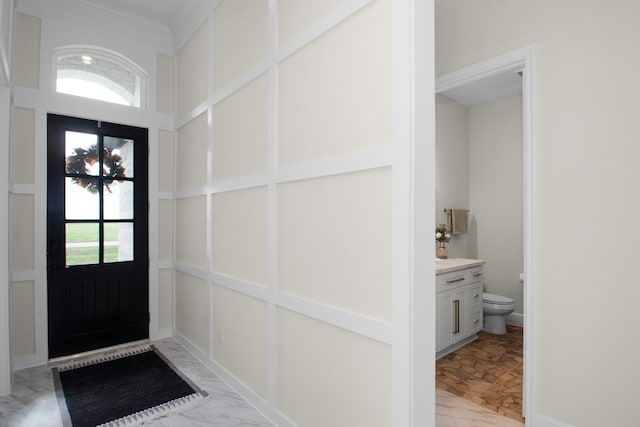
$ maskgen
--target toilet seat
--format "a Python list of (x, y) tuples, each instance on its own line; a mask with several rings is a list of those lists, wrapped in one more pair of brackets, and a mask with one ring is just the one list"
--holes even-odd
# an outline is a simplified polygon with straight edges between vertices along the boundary
[(483, 302), (488, 303), (500, 305), (506, 305), (513, 304), (514, 300), (508, 297), (493, 294), (489, 293), (483, 293)]

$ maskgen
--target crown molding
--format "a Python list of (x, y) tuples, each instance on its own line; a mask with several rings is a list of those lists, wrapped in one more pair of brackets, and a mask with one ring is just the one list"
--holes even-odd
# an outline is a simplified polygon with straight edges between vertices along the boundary
[(108, 13), (113, 14), (125, 19), (135, 21), (142, 24), (153, 27), (160, 30), (172, 32), (171, 31), (170, 27), (166, 24), (135, 13), (129, 12), (118, 8), (95, 2), (92, 0), (72, 0), (78, 3), (84, 4), (90, 7), (96, 8)]
[[(114, 7), (110, 7), (103, 4), (95, 2), (91, 0), (64, 0), (70, 5), (74, 4), (104, 13), (113, 15), (119, 19), (125, 20), (161, 31), (170, 33), (171, 31), (168, 25), (141, 15), (125, 11)], [(49, 0), (17, 0), (17, 9), (21, 11), (39, 10), (52, 11), (60, 11), (63, 1), (57, 0), (53, 2)]]

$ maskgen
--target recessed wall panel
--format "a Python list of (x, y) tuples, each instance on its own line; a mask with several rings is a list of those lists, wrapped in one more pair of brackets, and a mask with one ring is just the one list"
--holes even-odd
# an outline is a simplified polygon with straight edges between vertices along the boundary
[(166, 269), (162, 269), (158, 271), (158, 279), (159, 283), (158, 290), (158, 311), (159, 315), (158, 324), (159, 329), (168, 329), (172, 327), (172, 305), (173, 301), (172, 270)]
[(382, 168), (372, 170), (312, 179), (278, 185), (278, 269), (277, 285), (280, 290), (376, 318), (390, 320), (391, 314), (391, 168)]
[(381, 343), (293, 312), (281, 309), (278, 313), (277, 349), (278, 385), (277, 408), (298, 425), (309, 427), (346, 426), (388, 427), (392, 425), (391, 416), (392, 387), (391, 380), (391, 347)]
[(207, 159), (208, 155), (207, 150), (208, 133), (207, 126), (207, 114), (203, 113), (187, 124), (178, 130), (177, 141), (177, 153), (176, 189), (181, 190), (199, 187), (205, 185), (207, 181)]
[(176, 233), (175, 237), (176, 247), (176, 252), (175, 256), (177, 261), (203, 268), (207, 268), (206, 233), (207, 235), (206, 222), (206, 196), (201, 196), (193, 198), (182, 199), (176, 200)]
[(361, 150), (392, 145), (391, 35), (389, 0), (379, 0), (348, 19), (281, 63), (278, 68), (278, 165), (283, 166), (353, 153)]
[(268, 23), (267, 0), (224, 0), (215, 8), (214, 17), (214, 85), (216, 90), (230, 83), (251, 69), (267, 59)]
[(173, 57), (157, 53), (157, 111), (162, 113), (173, 114), (174, 104), (174, 76)]
[(172, 260), (173, 256), (173, 200), (158, 200), (158, 256), (159, 260)]
[(265, 302), (227, 289), (220, 286), (214, 286), (212, 307), (213, 311), (213, 326), (212, 330), (213, 352), (215, 360), (226, 368), (258, 394), (266, 399), (267, 385), (267, 319)]
[(213, 114), (213, 132), (214, 136), (213, 155), (213, 179), (217, 181), (262, 173), (266, 172), (267, 164), (267, 138), (268, 134), (267, 123), (267, 76), (262, 76), (228, 97), (214, 107)]
[(178, 271), (175, 274), (175, 326), (177, 331), (191, 341), (203, 351), (207, 352), (209, 340), (209, 293), (208, 284), (203, 280)]
[(333, 9), (347, 2), (346, 0), (326, 0), (322, 1), (312, 0), (278, 0), (278, 41), (280, 45), (287, 43), (294, 37), (307, 29)]
[(267, 280), (267, 192), (266, 187), (245, 190), (220, 193), (213, 196), (213, 264), (215, 272), (243, 279), (258, 284), (265, 285)]
[(35, 316), (34, 281), (11, 282), (11, 310), (12, 344), (12, 353), (16, 357), (31, 355), (35, 354)]
[(14, 62), (14, 76), (16, 85), (39, 89), (40, 49), (40, 44), (41, 22), (40, 18), (17, 12), (15, 19), (15, 44), (14, 51), (15, 55)]
[(13, 114), (13, 137), (11, 171), (12, 169), (13, 182), (20, 184), (34, 184), (34, 162), (35, 122), (35, 110), (15, 107)]
[(12, 214), (12, 228), (11, 232), (12, 239), (10, 245), (12, 265), (12, 270), (34, 270), (34, 199), (33, 195), (23, 194), (11, 194)]
[(169, 131), (159, 130), (158, 135), (158, 190), (162, 192), (172, 192), (174, 188), (173, 179), (174, 181), (174, 133)]
[(177, 109), (178, 117), (181, 117), (203, 102), (208, 98), (208, 60), (209, 56), (208, 47), (208, 25), (206, 20), (180, 50), (177, 55)]

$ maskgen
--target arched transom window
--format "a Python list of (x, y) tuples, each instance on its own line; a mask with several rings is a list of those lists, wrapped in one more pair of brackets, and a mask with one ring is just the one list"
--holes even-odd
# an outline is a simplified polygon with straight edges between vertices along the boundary
[(56, 77), (55, 86), (57, 92), (119, 104), (143, 108), (146, 94), (146, 74), (136, 65), (122, 57), (113, 53), (92, 48), (74, 48), (72, 49), (60, 49), (54, 53), (55, 61)]

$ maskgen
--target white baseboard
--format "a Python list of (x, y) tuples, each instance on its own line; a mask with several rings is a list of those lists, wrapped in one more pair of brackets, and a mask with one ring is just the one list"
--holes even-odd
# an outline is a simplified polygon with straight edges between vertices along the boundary
[(150, 341), (154, 341), (173, 337), (173, 333), (171, 328), (162, 328), (164, 329), (160, 329), (156, 330), (153, 334), (150, 330), (150, 335), (149, 339)]
[(43, 365), (47, 363), (47, 361), (42, 359), (37, 355), (27, 355), (23, 356), (19, 356), (14, 358), (13, 363), (13, 372), (24, 369)]
[(178, 331), (174, 330), (173, 338), (189, 352), (241, 396), (268, 420), (277, 426), (288, 427), (296, 427), (296, 424), (275, 408), (269, 405), (262, 397), (258, 395), (239, 380), (235, 376), (222, 366), (215, 361), (211, 359), (196, 345)]
[(528, 419), (526, 425), (534, 427), (574, 427), (573, 425), (558, 421), (546, 416), (540, 414), (536, 414), (534, 418), (535, 418), (534, 422), (530, 423)]
[(515, 325), (518, 326), (523, 327), (524, 325), (524, 315), (521, 313), (512, 313), (508, 315), (507, 315), (505, 319), (507, 324)]

